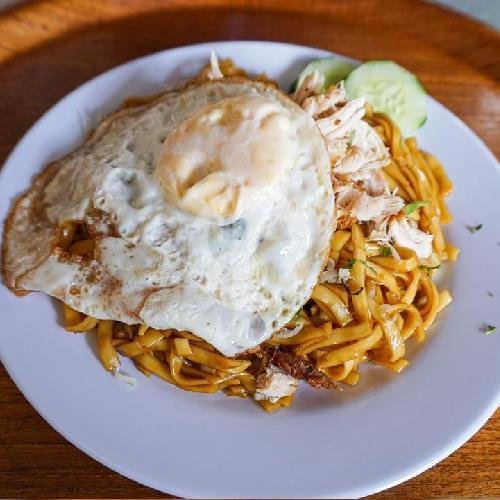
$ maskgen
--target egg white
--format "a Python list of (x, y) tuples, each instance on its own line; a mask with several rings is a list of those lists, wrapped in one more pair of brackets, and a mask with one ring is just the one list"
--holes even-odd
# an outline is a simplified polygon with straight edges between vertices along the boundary
[[(140, 323), (159, 329), (173, 328), (190, 331), (209, 342), (225, 355), (231, 356), (257, 345), (289, 321), (297, 309), (307, 301), (324, 263), (334, 225), (334, 207), (328, 154), (320, 133), (312, 118), (272, 86), (241, 79), (223, 79), (165, 93), (149, 104), (121, 110), (106, 119), (91, 139), (74, 153), (60, 161), (56, 172), (41, 194), (48, 219), (52, 228), (67, 220), (87, 220), (96, 209), (109, 215), (119, 234), (104, 231), (96, 245), (95, 258), (91, 261), (63, 258), (60, 251), (53, 251), (36, 267), (18, 278), (17, 286), (22, 289), (43, 291), (60, 299), (75, 309), (101, 319), (111, 319), (130, 324)], [(266, 100), (283, 118), (294, 151), (282, 174), (263, 191), (256, 190), (229, 218), (215, 214), (199, 204), (193, 210), (167, 195), (155, 172), (169, 137), (191, 117), (207, 107), (235, 97)], [(228, 154), (234, 163), (245, 151), (241, 143), (241, 151), (234, 147)]]

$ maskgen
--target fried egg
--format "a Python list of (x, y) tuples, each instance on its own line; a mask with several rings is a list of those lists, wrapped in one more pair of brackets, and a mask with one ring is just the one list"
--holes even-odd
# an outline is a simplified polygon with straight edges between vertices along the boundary
[[(326, 259), (335, 222), (329, 157), (318, 127), (310, 116), (273, 86), (244, 79), (226, 78), (163, 93), (149, 103), (125, 108), (109, 116), (77, 151), (47, 167), (26, 194), (16, 202), (5, 229), (4, 268), (7, 284), (18, 291), (42, 291), (57, 298), (77, 310), (100, 319), (110, 319), (129, 324), (144, 324), (154, 328), (188, 330), (208, 342), (229, 357), (260, 344), (289, 321), (295, 312), (308, 300)], [(94, 241), (92, 256), (74, 256), (53, 243), (58, 227), (68, 221), (84, 221)]]

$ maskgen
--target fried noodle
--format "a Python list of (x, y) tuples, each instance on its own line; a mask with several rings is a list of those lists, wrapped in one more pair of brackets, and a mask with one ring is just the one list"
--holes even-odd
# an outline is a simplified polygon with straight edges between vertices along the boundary
[[(340, 388), (357, 384), (361, 375), (360, 366), (369, 361), (398, 374), (410, 364), (405, 352), (409, 341), (423, 342), (438, 313), (452, 300), (448, 290), (439, 291), (432, 279), (436, 269), (444, 260), (456, 261), (458, 250), (444, 239), (442, 225), (451, 222), (452, 218), (445, 201), (453, 187), (441, 164), (434, 156), (419, 149), (414, 138), (404, 139), (395, 123), (385, 115), (372, 112), (368, 107), (364, 118), (377, 132), (390, 152), (390, 162), (382, 169), (390, 187), (408, 203), (419, 200), (429, 200), (414, 217), (420, 230), (433, 235), (433, 254), (423, 263), (412, 250), (395, 245), (393, 254), (388, 256), (382, 251), (383, 245), (367, 240), (367, 225), (354, 222), (348, 228), (336, 230), (331, 241), (330, 258), (334, 261), (336, 270), (350, 268), (350, 275), (340, 283), (324, 283), (316, 285), (309, 300), (282, 332), (277, 332), (261, 346), (233, 358), (223, 356), (205, 341), (189, 332), (172, 330), (156, 330), (143, 325), (128, 325), (115, 321), (96, 319), (78, 312), (63, 304), (66, 328), (70, 332), (96, 331), (98, 354), (104, 368), (111, 372), (118, 370), (121, 356), (130, 358), (141, 372), (148, 377), (153, 374), (183, 390), (206, 393), (224, 392), (228, 396), (246, 398), (255, 396), (260, 376), (272, 362), (288, 375), (304, 380), (314, 387)], [(66, 224), (60, 232), (59, 245), (78, 255), (85, 255), (93, 250), (93, 243), (76, 223)], [(264, 410), (271, 412), (292, 403), (293, 395), (280, 398), (274, 403), (267, 400), (256, 401)]]

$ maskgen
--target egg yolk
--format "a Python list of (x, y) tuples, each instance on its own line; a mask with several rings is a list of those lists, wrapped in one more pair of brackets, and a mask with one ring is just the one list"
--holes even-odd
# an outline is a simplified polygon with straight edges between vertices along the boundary
[(259, 97), (231, 97), (205, 107), (187, 119), (166, 137), (154, 174), (167, 200), (192, 215), (213, 218), (225, 223), (232, 222), (240, 217), (250, 206), (271, 196), (279, 182), (286, 178), (296, 156), (295, 130), (287, 110), (275, 102)]

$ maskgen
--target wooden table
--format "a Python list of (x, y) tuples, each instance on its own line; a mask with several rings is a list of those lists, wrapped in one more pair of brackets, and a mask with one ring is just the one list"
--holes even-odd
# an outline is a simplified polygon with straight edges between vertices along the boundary
[[(133, 0), (123, 1), (49, 0), (28, 3), (0, 14), (0, 158), (2, 162), (25, 131), (41, 114), (68, 92), (90, 78), (120, 63), (165, 48), (203, 41), (231, 39), (262, 39), (293, 42), (325, 48), (360, 59), (393, 59), (417, 73), (430, 93), (472, 127), (498, 157), (500, 153), (500, 63), (500, 37), (495, 31), (464, 17), (416, 0), (335, 0), (330, 1), (274, 0)], [(165, 496), (116, 474), (85, 455), (50, 428), (25, 400), (4, 371), (0, 367), (0, 497), (156, 497)], [(498, 412), (484, 428), (457, 452), (422, 475), (376, 496), (380, 498), (400, 498), (406, 495), (417, 498), (500, 496), (500, 416)], [(1, 331), (1, 335), (17, 333)]]

